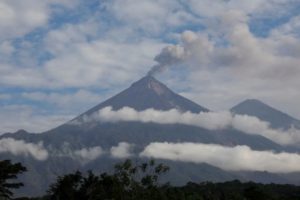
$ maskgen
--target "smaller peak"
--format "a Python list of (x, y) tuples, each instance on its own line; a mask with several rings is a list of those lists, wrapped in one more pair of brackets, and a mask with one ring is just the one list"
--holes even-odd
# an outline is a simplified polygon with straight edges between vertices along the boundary
[(281, 128), (288, 129), (292, 126), (290, 125), (295, 125), (297, 128), (300, 123), (300, 121), (281, 111), (259, 100), (255, 99), (248, 99), (244, 101), (233, 107), (231, 110), (234, 113), (244, 115), (254, 116), (264, 121), (266, 121), (270, 123), (272, 128), (277, 128), (275, 129)]
[(257, 99), (247, 99), (243, 101), (232, 108), (231, 110), (235, 110), (243, 108), (268, 108), (266, 107), (271, 108), (270, 106), (263, 102)]

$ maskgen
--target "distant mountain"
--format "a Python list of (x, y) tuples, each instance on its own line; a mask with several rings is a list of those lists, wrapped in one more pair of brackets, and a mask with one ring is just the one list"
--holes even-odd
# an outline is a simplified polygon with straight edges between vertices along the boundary
[[(110, 167), (121, 160), (113, 158), (109, 155), (110, 148), (117, 145), (120, 142), (126, 142), (134, 144), (134, 154), (138, 155), (150, 142), (189, 142), (211, 144), (219, 144), (229, 146), (242, 145), (246, 145), (255, 150), (271, 150), (276, 152), (285, 151), (293, 151), (266, 138), (258, 135), (252, 135), (243, 133), (234, 129), (218, 130), (211, 131), (200, 127), (180, 124), (165, 124), (134, 122), (122, 122), (108, 123), (110, 122), (84, 123), (77, 125), (68, 122), (60, 126), (40, 134), (30, 134), (23, 130), (16, 133), (1, 135), (0, 139), (6, 138), (10, 138), (36, 144), (42, 142), (49, 153), (49, 158), (44, 161), (38, 161), (29, 156), (14, 156), (8, 153), (0, 153), (0, 159), (10, 159), (21, 162), (30, 170), (24, 174), (23, 179), (26, 185), (22, 192), (27, 195), (36, 195), (43, 194), (48, 185), (58, 176), (78, 169), (81, 170), (111, 171)], [(75, 118), (74, 120), (80, 121), (85, 116), (89, 116), (105, 107), (110, 106), (115, 110), (121, 109), (126, 106), (133, 108), (139, 111), (151, 108), (158, 110), (165, 110), (176, 109), (184, 112), (189, 111), (195, 113), (210, 111), (209, 110), (175, 93), (166, 86), (151, 76), (147, 76), (134, 83), (127, 89), (91, 109)], [(171, 170), (168, 177), (172, 184), (183, 184), (188, 181), (193, 181), (195, 182), (209, 180), (214, 181), (225, 181), (234, 179), (267, 181), (272, 180), (272, 182), (284, 182), (285, 177), (275, 174), (267, 173), (260, 179), (260, 173), (238, 172), (226, 171), (204, 163), (200, 164), (196, 164), (172, 161), (163, 161), (171, 166)], [(240, 114), (246, 114), (256, 116), (264, 120), (269, 121), (275, 126), (285, 128), (292, 123), (298, 122), (289, 116), (266, 105), (256, 100), (248, 100), (233, 108), (232, 112)], [(86, 149), (99, 146), (102, 148), (105, 154), (84, 164), (72, 156), (75, 151), (82, 149)], [(290, 183), (290, 179), (286, 179), (286, 183)], [(86, 154), (86, 150), (81, 153)], [(296, 179), (294, 178), (292, 184)]]
[(232, 112), (237, 114), (248, 115), (257, 117), (262, 120), (270, 123), (271, 127), (276, 128), (282, 128), (287, 129), (291, 127), (292, 125), (298, 128), (300, 128), (300, 121), (292, 117), (287, 114), (280, 111), (260, 101), (255, 99), (248, 99), (235, 106), (231, 109)]

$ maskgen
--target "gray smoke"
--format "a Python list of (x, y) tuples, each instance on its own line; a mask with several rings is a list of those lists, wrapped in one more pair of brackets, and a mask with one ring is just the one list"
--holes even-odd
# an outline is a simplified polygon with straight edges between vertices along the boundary
[(155, 75), (166, 70), (167, 69), (182, 63), (186, 63), (187, 61), (191, 61), (195, 60), (196, 64), (202, 64), (207, 58), (209, 53), (213, 48), (213, 46), (206, 36), (201, 35), (197, 35), (197, 34), (191, 31), (186, 31), (181, 34), (180, 44), (174, 45), (170, 45), (162, 49), (162, 50), (159, 54), (155, 56), (154, 60), (158, 63), (152, 67), (148, 73), (148, 75)]
[(154, 59), (158, 64), (153, 66), (149, 72), (147, 74), (152, 76), (156, 74), (166, 70), (169, 66), (174, 65), (183, 61), (186, 55), (185, 56), (185, 51), (184, 47), (177, 45), (171, 45), (162, 49), (161, 53), (157, 55)]

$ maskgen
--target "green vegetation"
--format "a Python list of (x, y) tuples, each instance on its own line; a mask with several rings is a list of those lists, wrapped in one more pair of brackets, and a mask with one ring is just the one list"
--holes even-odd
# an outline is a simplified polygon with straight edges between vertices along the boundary
[(60, 199), (78, 200), (87, 199), (93, 200), (100, 199), (120, 199), (124, 200), (135, 199), (161, 199), (160, 189), (164, 185), (159, 185), (158, 180), (160, 175), (168, 171), (168, 167), (161, 164), (156, 165), (152, 159), (147, 163), (133, 165), (132, 161), (126, 160), (124, 163), (116, 165), (114, 174), (110, 175), (106, 173), (101, 174), (100, 176), (95, 176), (90, 170), (86, 176), (84, 176), (79, 172), (63, 176), (58, 178), (57, 182), (50, 186), (48, 193), (49, 199), (53, 200)]
[(17, 175), (22, 173), (26, 171), (26, 168), (19, 163), (13, 164), (12, 164), (10, 160), (2, 160), (4, 161), (0, 161), (0, 199), (10, 199), (14, 193), (10, 190), (19, 188), (24, 185), (20, 182), (13, 182), (13, 180), (17, 178)]
[[(78, 171), (73, 173), (58, 177), (56, 182), (51, 185), (44, 197), (36, 198), (18, 198), (18, 200), (103, 200), (170, 200), (168, 199), (177, 200), (300, 200), (300, 186), (271, 184), (260, 184), (251, 182), (243, 183), (237, 180), (223, 183), (217, 183), (205, 182), (198, 184), (190, 182), (184, 186), (178, 187), (172, 186), (167, 183), (163, 183), (160, 179), (170, 168), (162, 164), (156, 164), (154, 160), (143, 163), (134, 163), (130, 160), (127, 160), (122, 163), (116, 165), (113, 174), (103, 173), (96, 176), (91, 170), (85, 174)], [(16, 178), (16, 175), (26, 170), (20, 163), (12, 164), (8, 161), (0, 161), (1, 177), (1, 191), (2, 199), (9, 199), (13, 193), (8, 189), (21, 187), (23, 183), (11, 183), (7, 184), (6, 180)]]

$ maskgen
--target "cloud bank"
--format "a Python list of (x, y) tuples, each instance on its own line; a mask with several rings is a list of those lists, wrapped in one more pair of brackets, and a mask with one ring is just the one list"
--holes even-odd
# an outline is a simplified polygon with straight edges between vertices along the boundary
[(195, 143), (166, 143), (150, 143), (139, 155), (143, 157), (150, 157), (160, 159), (166, 159), (176, 161), (200, 163), (206, 163), (220, 168), (225, 170), (236, 171), (266, 171), (276, 173), (287, 173), (300, 171), (300, 155), (295, 153), (275, 153), (271, 151), (255, 151), (246, 146), (225, 147), (220, 145)]
[(21, 140), (17, 140), (10, 138), (5, 138), (0, 140), (0, 153), (10, 153), (17, 156), (21, 155), (26, 156), (30, 156), (37, 160), (38, 160), (42, 161), (47, 159), (48, 157), (48, 152), (44, 147), (42, 142), (37, 143), (39, 144), (29, 143), (24, 142), (26, 141)]
[[(282, 145), (295, 145), (300, 143), (300, 130), (296, 129), (292, 127), (287, 130), (279, 130), (270, 128), (270, 123), (261, 120), (256, 117), (244, 115), (234, 115), (228, 111), (218, 112), (201, 112), (197, 114), (189, 112), (185, 112), (183, 113), (175, 109), (164, 111), (149, 109), (142, 111), (137, 111), (133, 108), (125, 107), (116, 111), (111, 108), (113, 107), (105, 107), (94, 114), (90, 116), (83, 116), (83, 122), (92, 122), (96, 121), (107, 122), (130, 121), (137, 121), (145, 123), (150, 123), (150, 122), (162, 124), (181, 124), (197, 126), (209, 130), (222, 130), (230, 128), (233, 128), (247, 134), (260, 135)], [(70, 123), (77, 124), (82, 122), (74, 121)]]

